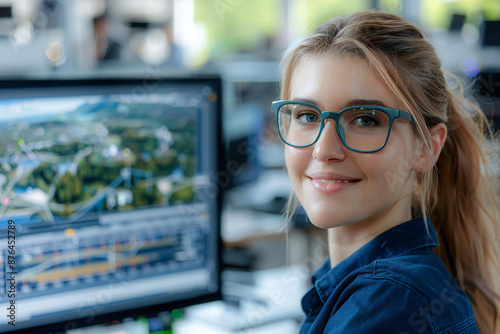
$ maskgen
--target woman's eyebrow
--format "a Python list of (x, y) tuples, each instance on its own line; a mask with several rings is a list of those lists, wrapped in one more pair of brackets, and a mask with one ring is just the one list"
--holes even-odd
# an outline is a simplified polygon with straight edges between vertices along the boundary
[(352, 99), (345, 103), (343, 107), (344, 108), (355, 106), (378, 106), (387, 107), (387, 105), (382, 101), (374, 99)]
[(318, 107), (319, 107), (319, 102), (315, 100), (310, 98), (305, 98), (298, 97), (291, 99), (294, 101), (307, 103), (312, 104)]
[[(344, 104), (342, 108), (343, 109), (354, 106), (377, 106), (388, 107), (383, 101), (375, 99), (351, 99)], [(315, 106), (320, 107), (320, 103), (316, 100), (311, 98), (305, 98), (297, 97), (292, 99), (293, 101), (302, 102), (303, 102), (315, 105)]]

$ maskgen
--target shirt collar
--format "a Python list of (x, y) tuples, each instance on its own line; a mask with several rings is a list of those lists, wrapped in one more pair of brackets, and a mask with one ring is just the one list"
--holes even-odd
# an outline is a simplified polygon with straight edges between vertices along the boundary
[(411, 220), (396, 226), (380, 234), (333, 268), (330, 268), (330, 260), (328, 259), (320, 269), (313, 274), (312, 281), (321, 300), (324, 303), (342, 279), (346, 277), (349, 273), (378, 259), (394, 257), (399, 256), (420, 248), (437, 246), (438, 244), (435, 231), (429, 218), (426, 225), (422, 215)]

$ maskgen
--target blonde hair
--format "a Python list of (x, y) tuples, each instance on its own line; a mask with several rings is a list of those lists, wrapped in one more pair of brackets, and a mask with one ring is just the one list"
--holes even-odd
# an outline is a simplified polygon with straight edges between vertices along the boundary
[[(488, 152), (497, 147), (485, 116), (477, 106), (452, 93), (445, 81), (440, 61), (434, 49), (418, 27), (395, 15), (376, 11), (363, 11), (348, 16), (335, 18), (317, 28), (313, 35), (286, 51), (282, 61), (282, 82), (281, 99), (290, 99), (290, 84), (294, 68), (307, 57), (322, 54), (330, 54), (342, 57), (358, 57), (366, 60), (374, 71), (387, 85), (416, 120), (415, 134), (426, 146), (430, 158), (431, 138), (429, 128), (441, 122), (448, 127), (448, 135), (440, 156), (431, 172), (420, 173), (415, 186), (415, 196), (420, 204), (420, 210), (424, 217), (430, 216), (440, 242), (435, 252), (443, 261), (452, 277), (457, 281), (468, 296), (472, 304), (477, 324), (482, 333), (492, 333), (498, 328), (499, 300), (497, 277), (500, 272), (499, 247), (498, 240), (500, 219), (498, 185), (490, 166)], [(292, 194), (286, 208), (287, 217), (291, 217), (299, 204)]]

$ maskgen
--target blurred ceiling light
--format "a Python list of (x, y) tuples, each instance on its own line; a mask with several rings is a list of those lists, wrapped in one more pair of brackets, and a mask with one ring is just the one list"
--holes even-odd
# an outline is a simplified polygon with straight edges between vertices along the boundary
[(478, 42), (479, 41), (479, 37), (480, 35), (479, 30), (475, 25), (468, 23), (463, 26), (462, 31), (462, 36), (465, 41), (470, 44), (474, 44)]
[(47, 47), (45, 50), (45, 53), (47, 57), (52, 63), (55, 66), (59, 66), (63, 64), (66, 60), (66, 54), (64, 46), (61, 42), (51, 42)]
[(170, 50), (166, 36), (162, 29), (151, 29), (146, 33), (145, 38), (143, 44), (140, 48), (139, 57), (146, 63), (150, 65), (159, 65), (166, 60), (170, 52)]
[(471, 55), (466, 55), (462, 60), (462, 69), (465, 74), (469, 77), (474, 77), (478, 75), (482, 66), (481, 62), (481, 58), (479, 55), (475, 54), (469, 54)]
[(32, 27), (33, 29), (31, 22), (28, 20), (21, 20), (15, 29), (10, 35), (10, 39), (11, 43), (13, 43), (18, 46), (28, 44), (32, 38)]

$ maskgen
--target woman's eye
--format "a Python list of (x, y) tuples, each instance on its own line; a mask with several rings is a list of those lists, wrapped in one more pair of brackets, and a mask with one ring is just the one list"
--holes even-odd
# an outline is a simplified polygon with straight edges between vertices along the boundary
[(361, 117), (357, 117), (354, 121), (355, 125), (363, 126), (364, 127), (369, 126), (373, 126), (378, 125), (378, 122), (374, 119), (370, 117), (366, 116), (359, 116)]
[(306, 113), (298, 116), (299, 120), (303, 123), (312, 123), (317, 121), (318, 119), (318, 117), (314, 114), (308, 113)]

